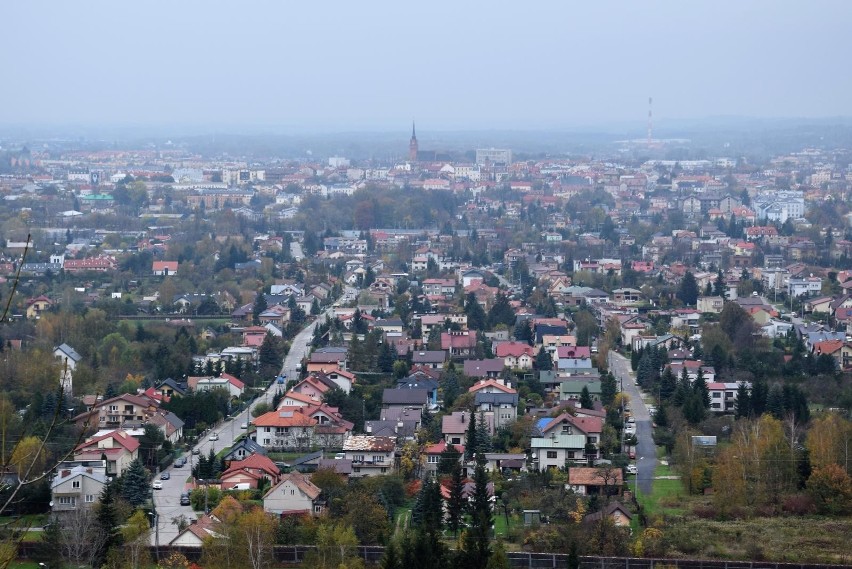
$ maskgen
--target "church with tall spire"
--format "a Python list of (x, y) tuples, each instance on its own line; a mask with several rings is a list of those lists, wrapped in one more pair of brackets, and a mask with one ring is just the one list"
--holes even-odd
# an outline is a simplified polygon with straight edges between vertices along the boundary
[(414, 162), (418, 160), (418, 142), (416, 137), (415, 124), (412, 120), (412, 132), (409, 145), (409, 161)]

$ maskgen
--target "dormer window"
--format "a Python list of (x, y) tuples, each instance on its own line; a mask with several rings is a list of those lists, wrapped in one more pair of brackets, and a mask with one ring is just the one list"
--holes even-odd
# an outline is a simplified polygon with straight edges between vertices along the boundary
[(563, 424), (562, 427), (562, 432), (569, 435), (573, 434), (573, 428), (572, 426), (567, 424)]

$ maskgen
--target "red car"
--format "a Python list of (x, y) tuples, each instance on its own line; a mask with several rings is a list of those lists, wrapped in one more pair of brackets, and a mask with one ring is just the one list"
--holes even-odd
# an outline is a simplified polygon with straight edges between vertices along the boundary
[(635, 450), (634, 449), (630, 449), (628, 453), (629, 459), (634, 460), (635, 460), (636, 456)]

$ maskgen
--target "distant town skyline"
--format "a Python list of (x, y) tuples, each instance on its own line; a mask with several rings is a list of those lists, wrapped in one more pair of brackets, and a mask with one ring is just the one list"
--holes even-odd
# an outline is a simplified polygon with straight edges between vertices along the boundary
[(839, 0), (809, 3), (764, 1), (685, 3), (671, 1), (571, 3), (547, 2), (538, 4), (475, 2), (414, 5), (390, 2), (254, 3), (248, 6), (221, 2), (145, 3), (13, 3), (4, 10), (10, 24), (0, 39), (0, 59), (6, 80), (0, 96), (0, 125), (172, 126), (207, 126), (229, 130), (244, 128), (388, 131), (405, 128), (414, 119), (431, 130), (576, 128), (626, 122), (640, 124), (648, 112), (648, 98), (653, 96), (655, 123), (716, 117), (805, 118), (852, 116), (852, 75), (843, 72), (842, 59), (852, 48), (846, 27), (852, 16), (852, 4)]

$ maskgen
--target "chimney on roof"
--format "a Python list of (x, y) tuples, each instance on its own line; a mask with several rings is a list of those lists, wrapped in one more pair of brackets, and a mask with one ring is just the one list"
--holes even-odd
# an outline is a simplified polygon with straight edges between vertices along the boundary
[(461, 415), (460, 422), (463, 423), (465, 422), (465, 412), (462, 412)]

